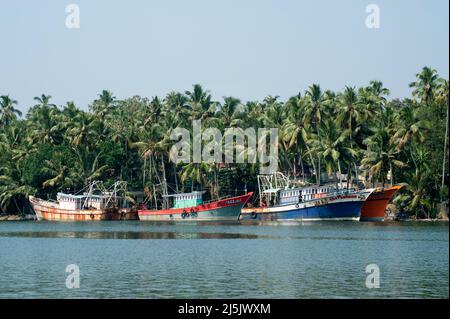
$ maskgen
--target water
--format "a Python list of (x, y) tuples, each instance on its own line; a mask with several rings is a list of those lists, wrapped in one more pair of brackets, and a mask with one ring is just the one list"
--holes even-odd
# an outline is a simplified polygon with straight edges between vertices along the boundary
[[(135, 221), (129, 222), (67, 223), (39, 222), (0, 222), (0, 298), (449, 298), (449, 242), (448, 223), (372, 223), (344, 222), (311, 223), (291, 226), (258, 225), (161, 225)], [(66, 288), (66, 267), (70, 264), (77, 264), (80, 270), (80, 289)], [(366, 288), (366, 267), (370, 264), (377, 264), (380, 270), (380, 289)]]

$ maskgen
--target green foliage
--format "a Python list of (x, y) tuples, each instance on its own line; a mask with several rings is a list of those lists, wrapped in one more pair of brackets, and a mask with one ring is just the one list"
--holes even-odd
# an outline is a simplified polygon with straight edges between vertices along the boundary
[[(244, 190), (256, 191), (259, 163), (193, 163), (176, 165), (169, 161), (169, 151), (175, 142), (170, 139), (171, 130), (180, 126), (192, 131), (192, 120), (201, 118), (203, 130), (213, 126), (223, 133), (226, 128), (277, 128), (279, 132), (279, 169), (302, 183), (322, 183), (321, 175), (335, 177), (347, 174), (353, 179), (363, 176), (367, 186), (408, 183), (395, 202), (402, 211), (418, 217), (435, 217), (437, 210), (437, 203), (448, 195), (448, 142), (445, 135), (448, 112), (448, 81), (441, 79), (435, 70), (425, 66), (410, 85), (414, 92), (411, 99), (388, 99), (389, 91), (380, 81), (371, 81), (367, 86), (359, 88), (344, 86), (342, 92), (325, 91), (317, 84), (310, 85), (305, 92), (296, 94), (283, 103), (278, 96), (268, 96), (261, 101), (244, 102), (232, 96), (223, 97), (223, 102), (213, 100), (211, 94), (197, 83), (187, 92), (171, 92), (163, 98), (155, 97), (149, 99), (136, 96), (122, 100), (117, 99), (111, 91), (103, 90), (86, 111), (78, 108), (73, 101), (59, 107), (51, 103), (51, 95), (35, 97), (36, 105), (31, 106), (23, 119), (17, 108), (17, 101), (5, 95), (0, 96), (0, 212), (23, 212), (30, 194), (52, 198), (60, 190), (81, 190), (90, 180), (101, 179), (108, 185), (117, 180), (126, 180), (130, 189), (145, 190), (149, 197), (158, 196), (157, 202), (162, 203), (161, 194), (170, 191), (208, 190), (212, 199)], [(236, 151), (245, 156), (252, 155), (239, 147)], [(169, 188), (165, 188), (164, 178)], [(444, 151), (447, 156), (444, 163)]]

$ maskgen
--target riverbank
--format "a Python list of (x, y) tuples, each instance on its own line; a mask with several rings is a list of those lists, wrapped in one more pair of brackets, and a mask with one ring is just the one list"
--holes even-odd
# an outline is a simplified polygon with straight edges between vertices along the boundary
[[(0, 222), (5, 221), (32, 221), (36, 219), (36, 215), (30, 214), (26, 215), (0, 215)], [(441, 219), (443, 218), (435, 219), (418, 219), (410, 218), (408, 219), (389, 219), (385, 221), (388, 222), (445, 222), (449, 223), (449, 219)]]
[(0, 221), (26, 221), (35, 220), (36, 216), (31, 214), (27, 214), (29, 215), (0, 215)]

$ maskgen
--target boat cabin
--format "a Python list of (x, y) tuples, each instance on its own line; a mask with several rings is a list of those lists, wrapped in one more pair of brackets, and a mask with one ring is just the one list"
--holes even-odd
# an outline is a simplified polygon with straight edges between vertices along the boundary
[(166, 195), (163, 197), (173, 197), (174, 199), (173, 208), (183, 208), (194, 207), (203, 204), (203, 200), (202, 195), (206, 192), (202, 191), (194, 191), (196, 192), (186, 193), (176, 194)]
[(291, 204), (295, 204), (301, 202), (310, 200), (326, 196), (329, 192), (335, 192), (335, 189), (328, 186), (312, 186), (314, 187), (297, 188), (291, 189), (287, 189), (279, 190), (278, 197), (278, 202), (280, 205)]
[(57, 200), (61, 209), (76, 210), (88, 209), (93, 208), (98, 209), (102, 209), (105, 207), (107, 198), (105, 196), (97, 195), (90, 195), (89, 197), (86, 195), (76, 195), (61, 193), (57, 193)]

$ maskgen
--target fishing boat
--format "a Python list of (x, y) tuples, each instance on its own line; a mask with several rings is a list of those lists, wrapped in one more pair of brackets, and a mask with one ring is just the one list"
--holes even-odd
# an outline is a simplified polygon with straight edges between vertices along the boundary
[(137, 211), (134, 207), (129, 207), (129, 202), (125, 196), (119, 196), (118, 193), (124, 190), (125, 182), (117, 181), (110, 190), (104, 189), (100, 181), (94, 181), (84, 189), (86, 192), (81, 191), (77, 194), (57, 193), (57, 201), (45, 200), (32, 196), (28, 198), (37, 216), (37, 220), (60, 221), (90, 221), (113, 220), (128, 220), (137, 219)]
[(154, 210), (142, 209), (138, 211), (139, 219), (143, 221), (238, 221), (240, 213), (242, 208), (253, 194), (252, 192), (240, 196), (223, 198), (215, 201), (205, 202), (203, 200), (204, 191), (196, 191), (188, 193), (163, 195), (166, 199), (173, 198), (173, 207), (168, 209)]
[(288, 179), (281, 173), (278, 172), (270, 175), (259, 175), (258, 180), (260, 199), (260, 207), (243, 209), (240, 219), (245, 220), (274, 221), (312, 221), (319, 220), (358, 221), (360, 218), (361, 208), (368, 197), (372, 193), (373, 189), (359, 191), (352, 189), (339, 189), (328, 186), (290, 187)]
[(376, 188), (371, 194), (366, 201), (362, 207), (360, 221), (384, 221), (387, 207), (390, 201), (393, 197), (404, 185), (397, 185), (387, 188)]

